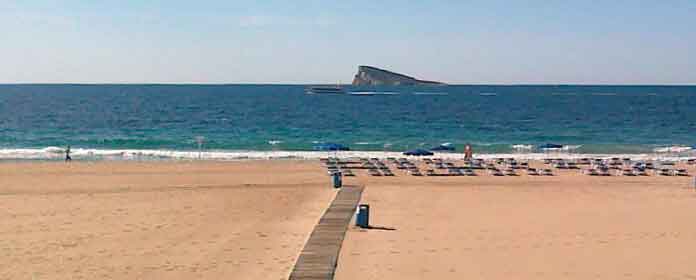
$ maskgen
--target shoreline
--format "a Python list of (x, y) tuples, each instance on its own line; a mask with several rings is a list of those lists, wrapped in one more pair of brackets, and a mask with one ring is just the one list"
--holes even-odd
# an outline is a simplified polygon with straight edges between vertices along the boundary
[[(168, 161), (191, 160), (219, 161), (260, 160), (316, 160), (329, 157), (348, 158), (404, 158), (417, 159), (420, 157), (410, 156), (404, 156), (401, 152), (379, 151), (340, 151), (336, 152), (316, 151), (288, 151), (214, 150), (203, 151), (140, 149), (95, 149), (73, 148), (71, 155), (75, 161)], [(680, 153), (584, 153), (559, 152), (554, 151), (542, 153), (538, 152), (520, 153), (475, 153), (473, 157), (482, 159), (505, 158), (514, 158), (518, 160), (541, 160), (549, 158), (566, 159), (597, 158), (630, 158), (634, 160), (647, 160), (684, 161), (688, 159), (696, 158), (696, 153), (692, 152)], [(64, 159), (64, 154), (62, 148), (52, 147), (40, 149), (36, 148), (6, 149), (0, 149), (0, 161), (60, 161)], [(465, 157), (464, 153), (436, 153), (432, 156), (422, 157), (439, 158), (453, 160), (461, 160)]]

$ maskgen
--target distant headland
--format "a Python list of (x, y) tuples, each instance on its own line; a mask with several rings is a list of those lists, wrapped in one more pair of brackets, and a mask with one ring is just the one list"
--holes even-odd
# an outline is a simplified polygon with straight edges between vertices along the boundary
[(370, 66), (359, 66), (358, 71), (353, 80), (352, 85), (357, 86), (378, 86), (382, 85), (395, 86), (401, 85), (412, 86), (422, 86), (445, 85), (444, 83), (417, 79), (413, 77)]

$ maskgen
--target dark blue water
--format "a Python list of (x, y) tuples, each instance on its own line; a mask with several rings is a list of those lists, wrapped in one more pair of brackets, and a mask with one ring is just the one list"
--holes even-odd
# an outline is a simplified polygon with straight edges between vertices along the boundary
[[(479, 152), (508, 152), (512, 144), (530, 144), (555, 143), (581, 146), (579, 151), (591, 153), (637, 153), (649, 151), (658, 146), (695, 145), (696, 139), (696, 87), (646, 86), (453, 86), (430, 88), (393, 87), (369, 90), (400, 92), (400, 95), (374, 96), (305, 95), (304, 86), (284, 85), (0, 85), (0, 149), (33, 148), (71, 145), (78, 148), (113, 149), (159, 149), (188, 150), (195, 149), (195, 136), (205, 136), (207, 148), (222, 150), (310, 150), (318, 142), (339, 142), (358, 150), (398, 150), (450, 142), (460, 147), (466, 143), (473, 143)], [(414, 95), (413, 92), (441, 92), (449, 95)], [(281, 142), (274, 147), (268, 143), (272, 140)]]

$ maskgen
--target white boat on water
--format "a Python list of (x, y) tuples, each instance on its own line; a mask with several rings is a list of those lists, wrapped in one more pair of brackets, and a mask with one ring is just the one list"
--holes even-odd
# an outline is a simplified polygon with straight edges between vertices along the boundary
[(366, 91), (356, 91), (355, 92), (351, 92), (347, 93), (350, 95), (363, 96), (384, 95), (398, 95), (401, 93), (397, 92), (384, 92)]
[(306, 94), (345, 94), (347, 93), (340, 85), (337, 85), (333, 86), (311, 86), (306, 88), (305, 91)]

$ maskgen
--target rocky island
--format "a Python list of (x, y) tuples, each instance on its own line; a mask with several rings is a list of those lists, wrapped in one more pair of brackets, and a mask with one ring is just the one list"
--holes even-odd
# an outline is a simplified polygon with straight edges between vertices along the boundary
[(357, 86), (379, 86), (383, 85), (394, 86), (404, 85), (409, 86), (423, 86), (444, 85), (444, 83), (422, 80), (417, 79), (413, 77), (370, 66), (358, 66), (358, 72), (353, 79), (352, 85)]

